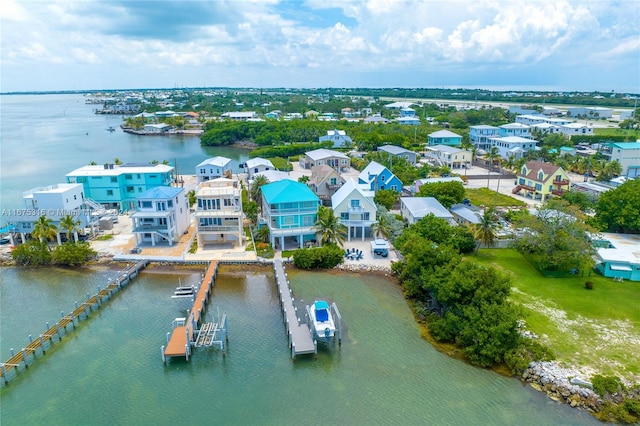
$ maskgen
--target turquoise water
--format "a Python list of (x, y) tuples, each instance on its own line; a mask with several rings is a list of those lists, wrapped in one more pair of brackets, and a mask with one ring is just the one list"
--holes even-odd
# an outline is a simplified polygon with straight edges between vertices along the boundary
[[(148, 137), (128, 134), (121, 131), (122, 115), (97, 115), (92, 112), (100, 105), (87, 105), (82, 95), (0, 95), (0, 208), (22, 208), (22, 193), (32, 188), (65, 182), (65, 175), (75, 169), (94, 161), (98, 163), (113, 162), (116, 157), (125, 162), (149, 163), (154, 160), (162, 162), (166, 160), (176, 164), (178, 174), (195, 174), (195, 166), (209, 157), (220, 155), (232, 159), (233, 172), (239, 172), (238, 164), (247, 160), (249, 151), (230, 147), (201, 147), (199, 137), (175, 136), (158, 136)], [(117, 128), (115, 132), (106, 131), (110, 126)]]
[[(69, 335), (42, 356), (27, 370), (11, 373), (9, 386), (1, 385), (1, 424), (190, 424), (201, 423), (262, 425), (301, 424), (454, 424), (597, 424), (589, 415), (554, 402), (514, 380), (471, 367), (439, 353), (423, 340), (398, 287), (383, 277), (354, 274), (290, 273), (291, 284), (300, 308), (317, 297), (337, 302), (344, 319), (344, 339), (341, 348), (321, 346), (317, 359), (311, 356), (290, 360), (271, 268), (222, 267), (217, 279), (207, 319), (224, 310), (229, 314), (230, 340), (226, 358), (217, 349), (197, 350), (188, 363), (175, 357), (165, 367), (159, 354), (174, 317), (183, 316), (189, 302), (170, 298), (175, 285), (197, 279), (201, 270), (180, 270), (162, 274), (158, 268), (149, 269)], [(28, 333), (36, 334), (44, 329), (43, 321), (56, 319), (61, 311), (106, 280), (108, 273), (50, 273), (44, 270), (24, 271), (14, 268), (0, 269), (2, 358), (8, 358), (7, 345), (20, 346), (26, 344)]]

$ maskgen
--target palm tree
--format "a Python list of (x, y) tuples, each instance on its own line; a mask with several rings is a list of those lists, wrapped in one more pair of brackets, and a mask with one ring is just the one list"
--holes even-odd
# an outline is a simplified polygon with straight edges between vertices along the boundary
[(378, 221), (371, 225), (373, 235), (377, 237), (381, 236), (388, 239), (391, 233), (390, 222), (387, 215), (383, 214), (378, 214)]
[(33, 237), (38, 239), (42, 242), (52, 240), (58, 236), (57, 227), (54, 223), (52, 219), (48, 218), (44, 215), (43, 215), (38, 218), (34, 225), (34, 228), (32, 233)]
[(269, 183), (268, 178), (263, 175), (258, 175), (254, 177), (251, 185), (250, 190), (251, 199), (256, 202), (260, 203), (261, 197), (261, 187)]
[(318, 208), (317, 220), (314, 227), (321, 246), (326, 243), (334, 243), (340, 246), (344, 243), (347, 237), (347, 227), (338, 220), (333, 213), (333, 210), (327, 207), (321, 206)]
[(488, 159), (490, 164), (490, 168), (487, 183), (487, 188), (489, 188), (490, 177), (490, 173), (493, 169), (494, 162), (500, 155), (499, 156), (499, 151), (497, 147), (492, 147), (488, 153), (486, 158)]
[(66, 232), (67, 240), (71, 239), (70, 238), (70, 234), (73, 233), (74, 235), (74, 241), (77, 242), (78, 238), (77, 231), (79, 230), (78, 226), (81, 224), (80, 220), (76, 220), (73, 216), (67, 215), (60, 219), (60, 228)]
[(498, 218), (495, 209), (493, 207), (485, 209), (484, 213), (480, 218), (480, 222), (473, 226), (473, 232), (475, 240), (477, 241), (476, 252), (478, 252), (480, 245), (484, 245), (487, 247), (492, 247), (495, 243), (498, 225)]

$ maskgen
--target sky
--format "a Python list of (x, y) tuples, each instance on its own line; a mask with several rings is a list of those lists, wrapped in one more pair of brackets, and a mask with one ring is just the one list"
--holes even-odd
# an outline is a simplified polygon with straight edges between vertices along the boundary
[(328, 87), (409, 87), (486, 88), (505, 90), (615, 91), (619, 93), (640, 93), (640, 0), (580, 0), (558, 1), (536, 0), (446, 0), (442, 1), (376, 0), (266, 0), (262, 1), (226, 0), (173, 1), (169, 0), (3, 0), (0, 9), (0, 92), (199, 87), (313, 88)]

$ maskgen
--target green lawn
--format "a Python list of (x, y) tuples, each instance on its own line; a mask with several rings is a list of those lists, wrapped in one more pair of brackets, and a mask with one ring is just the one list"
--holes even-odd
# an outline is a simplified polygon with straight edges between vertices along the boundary
[[(528, 315), (526, 319), (527, 328), (541, 337), (541, 341), (553, 349), (559, 361), (580, 367), (591, 367), (605, 375), (614, 374), (638, 383), (640, 374), (640, 283), (627, 281), (620, 283), (593, 273), (567, 278), (545, 278), (521, 255), (514, 249), (481, 249), (477, 256), (470, 257), (481, 264), (494, 266), (509, 273), (513, 279), (514, 287), (511, 298), (524, 307)], [(595, 284), (592, 290), (585, 289), (584, 283), (588, 280)]]
[(478, 188), (476, 189), (465, 189), (465, 196), (470, 200), (473, 205), (480, 206), (491, 206), (495, 205), (501, 207), (523, 207), (527, 205), (522, 201), (506, 195), (498, 193), (496, 198), (496, 192), (487, 188)]
[(628, 136), (634, 141), (640, 137), (640, 130), (634, 130), (615, 128), (594, 128), (594, 134), (600, 136)]

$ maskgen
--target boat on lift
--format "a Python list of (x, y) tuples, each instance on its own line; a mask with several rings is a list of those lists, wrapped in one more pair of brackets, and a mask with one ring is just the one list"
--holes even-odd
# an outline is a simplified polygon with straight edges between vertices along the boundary
[(336, 335), (336, 325), (328, 303), (323, 300), (316, 300), (311, 306), (307, 306), (307, 311), (310, 323), (309, 324), (315, 338), (322, 340), (330, 341)]

